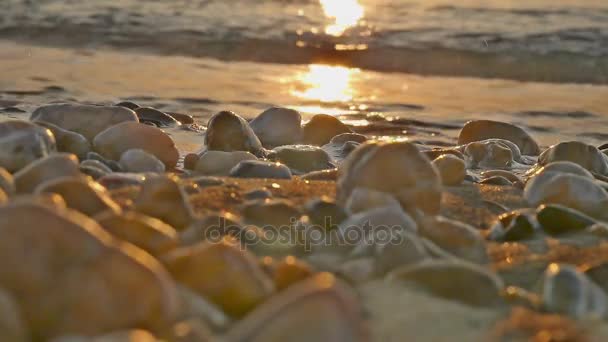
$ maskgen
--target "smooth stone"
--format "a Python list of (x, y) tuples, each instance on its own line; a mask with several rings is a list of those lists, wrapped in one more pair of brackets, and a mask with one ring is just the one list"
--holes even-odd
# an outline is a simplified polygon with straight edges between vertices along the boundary
[(448, 154), (444, 154), (437, 158), (432, 162), (435, 167), (438, 171), (443, 185), (448, 186), (453, 186), (461, 184), (463, 182), (466, 175), (466, 169), (464, 160), (452, 155)]
[(245, 151), (250, 152), (256, 156), (261, 157), (265, 154), (262, 145), (260, 141), (246, 120), (233, 112), (223, 111), (214, 115), (208, 122), (207, 129), (204, 140), (208, 150), (227, 151), (225, 152), (236, 151)]
[(135, 212), (127, 212), (119, 213), (110, 211), (102, 213), (94, 217), (94, 218), (102, 228), (115, 237), (133, 244), (155, 256), (160, 255), (178, 247), (179, 243), (178, 235), (174, 228), (160, 220)]
[(513, 186), (514, 184), (508, 179), (502, 176), (490, 176), (492, 177), (483, 178), (483, 179), (479, 181), (479, 184), (491, 185), (502, 186)]
[(349, 247), (359, 244), (366, 239), (376, 239), (380, 233), (383, 238), (389, 237), (404, 231), (416, 232), (418, 228), (415, 221), (399, 207), (381, 207), (358, 213), (350, 216), (338, 226), (339, 231)]
[(360, 134), (354, 133), (343, 133), (333, 137), (330, 142), (322, 146), (322, 149), (326, 151), (333, 161), (340, 162), (357, 147), (369, 139), (365, 136)]
[(172, 117), (180, 123), (184, 125), (188, 125), (193, 124), (195, 123), (194, 118), (190, 115), (181, 113), (171, 112), (169, 112), (165, 113), (169, 115)]
[(324, 114), (316, 114), (303, 126), (303, 141), (305, 144), (321, 146), (330, 142), (333, 137), (343, 133), (352, 133), (351, 129), (337, 118), (333, 116)]
[(438, 214), (440, 206), (442, 186), (438, 172), (428, 159), (420, 152), (414, 144), (406, 142), (369, 142), (362, 145), (349, 155), (340, 166), (337, 184), (337, 202), (344, 205), (356, 187), (363, 187), (382, 192), (392, 194), (407, 211), (416, 208), (427, 214)]
[(4, 168), (9, 172), (14, 173), (22, 169), (31, 163), (39, 159), (47, 156), (56, 151), (56, 143), (55, 138), (50, 130), (25, 121), (12, 120), (0, 123), (0, 167)]
[(455, 260), (426, 260), (419, 263), (398, 268), (387, 275), (386, 280), (391, 283), (408, 283), (427, 291), (438, 297), (459, 302), (476, 307), (492, 307), (500, 305), (503, 301), (501, 295), (504, 285), (501, 279), (495, 274), (486, 268), (467, 262)]
[(528, 204), (535, 207), (544, 204), (560, 204), (567, 207), (578, 210), (593, 217), (603, 217), (607, 214), (608, 194), (603, 188), (595, 183), (592, 179), (582, 176), (571, 174), (551, 172), (544, 172), (537, 175), (527, 182), (524, 192), (524, 197)]
[(543, 307), (550, 312), (568, 315), (575, 318), (601, 318), (605, 317), (608, 306), (606, 300), (606, 294), (584, 274), (577, 270), (575, 266), (559, 264), (550, 264), (547, 268), (543, 277), (542, 290)]
[[(158, 328), (170, 323), (178, 312), (176, 292), (170, 277), (159, 263), (145, 252), (131, 245), (119, 244), (93, 220), (73, 210), (22, 202), (0, 208), (0, 286), (14, 294), (32, 335), (44, 340), (67, 334), (94, 335), (131, 326), (146, 326)], [(23, 246), (36, 246), (36, 248), (23, 248)]]
[(16, 193), (16, 189), (15, 182), (13, 175), (10, 173), (4, 168), (0, 167), (0, 190), (2, 190), (7, 196), (11, 196), (15, 194)]
[(72, 104), (52, 104), (37, 108), (31, 115), (30, 120), (48, 122), (69, 131), (73, 131), (82, 135), (90, 141), (91, 141), (100, 133), (110, 127), (123, 122), (138, 122), (137, 116), (133, 110), (124, 107), (116, 106), (103, 106)]
[(466, 123), (459, 134), (458, 141), (459, 145), (467, 144), (471, 142), (480, 141), (494, 138), (507, 140), (517, 145), (523, 154), (528, 155), (537, 155), (540, 153), (540, 149), (537, 143), (528, 133), (518, 126), (503, 122), (488, 120), (474, 120)]
[(552, 177), (547, 175), (551, 174), (551, 175), (560, 173), (578, 175), (590, 179), (594, 179), (593, 174), (579, 165), (569, 161), (560, 161), (556, 162), (553, 162), (546, 165), (542, 166), (537, 165), (526, 173), (527, 178), (526, 180), (526, 184), (531, 180), (538, 176), (545, 175), (541, 177)]
[(307, 263), (292, 256), (288, 256), (276, 263), (274, 267), (272, 280), (277, 291), (284, 290), (293, 285), (310, 277), (314, 274), (313, 268)]
[(246, 200), (260, 200), (269, 199), (273, 197), (273, 195), (269, 190), (265, 189), (255, 189), (257, 190), (253, 190), (249, 191), (242, 196)]
[(252, 342), (281, 341), (287, 340), (296, 342), (321, 341), (369, 341), (368, 334), (357, 297), (352, 290), (329, 273), (320, 273), (308, 279), (291, 286), (263, 303), (242, 320), (236, 323), (223, 337), (224, 341), (229, 342), (248, 341)]
[(158, 127), (174, 127), (180, 125), (180, 124), (176, 119), (169, 115), (159, 110), (153, 108), (147, 107), (139, 107), (134, 110), (138, 118), (141, 123), (152, 123)]
[(80, 166), (83, 167), (91, 167), (99, 169), (107, 174), (111, 173), (114, 171), (112, 169), (102, 162), (98, 160), (92, 159), (87, 159), (80, 162)]
[(241, 218), (228, 212), (224, 212), (217, 214), (213, 214), (207, 215), (191, 224), (188, 228), (179, 233), (181, 246), (191, 246), (201, 242), (207, 241), (213, 243), (217, 243), (222, 241), (224, 237), (229, 236), (233, 238), (244, 246), (246, 246), (249, 240), (256, 241), (257, 235), (255, 230), (249, 229), (242, 223)]
[(263, 228), (267, 227), (271, 229), (277, 229), (280, 227), (288, 226), (290, 227), (296, 224), (302, 215), (302, 214), (298, 208), (288, 201), (284, 200), (274, 200), (261, 200), (245, 203), (241, 209), (241, 214), (245, 222), (253, 224)]
[(98, 183), (82, 177), (63, 177), (44, 182), (37, 187), (35, 191), (36, 194), (49, 193), (54, 193), (60, 195), (65, 201), (68, 207), (78, 211), (88, 216), (93, 216), (99, 213), (107, 211), (117, 213), (121, 210), (117, 203), (112, 200), (105, 188)]
[(494, 140), (486, 140), (467, 144), (464, 150), (465, 161), (468, 168), (510, 168), (515, 162), (515, 160), (521, 157), (518, 147), (514, 144), (504, 140), (492, 139)]
[(268, 155), (269, 159), (283, 163), (297, 174), (303, 174), (309, 172), (327, 169), (331, 169), (335, 167), (328, 154), (324, 150), (317, 146), (307, 145), (287, 145), (274, 148)]
[(93, 160), (98, 161), (106, 165), (113, 172), (121, 172), (123, 171), (121, 166), (117, 162), (113, 160), (109, 160), (100, 155), (99, 153), (95, 152), (88, 152), (87, 155), (86, 160)]
[(176, 249), (163, 257), (163, 261), (169, 271), (177, 281), (212, 301), (232, 317), (242, 317), (275, 292), (272, 280), (263, 272), (253, 255), (225, 241), (218, 243), (203, 243), (193, 246)]
[(241, 162), (247, 160), (257, 160), (258, 158), (249, 152), (241, 151), (233, 151), (229, 152), (221, 151), (216, 151), (210, 150), (202, 154), (197, 161), (193, 169), (195, 171), (202, 174), (220, 176), (228, 176), (231, 170)]
[(153, 177), (147, 179), (143, 182), (141, 191), (134, 202), (136, 210), (149, 216), (157, 218), (172, 226), (179, 231), (185, 229), (193, 220), (194, 214), (187, 196), (182, 187), (178, 184), (177, 179), (168, 175)]
[(163, 173), (165, 170), (165, 166), (162, 161), (161, 161), (153, 155), (143, 150), (139, 149), (131, 149), (124, 152), (121, 156), (119, 162), (122, 167), (126, 172), (141, 173), (149, 172), (156, 173)]
[(569, 161), (579, 165), (589, 171), (603, 175), (608, 174), (608, 164), (606, 160), (606, 156), (594, 146), (577, 141), (570, 141), (568, 142), (564, 142), (551, 146), (540, 155), (538, 159), (538, 164), (542, 166), (552, 162), (563, 161)]
[(269, 162), (258, 160), (244, 160), (232, 168), (229, 174), (230, 177), (245, 178), (283, 179), (291, 179), (292, 175), (290, 169), (286, 166), (277, 162)]
[(50, 130), (53, 134), (55, 138), (57, 150), (60, 152), (72, 153), (82, 159), (86, 157), (87, 153), (91, 151), (91, 145), (87, 138), (78, 133), (66, 130), (60, 127), (50, 123), (41, 121), (35, 123)]
[(552, 235), (557, 235), (567, 233), (584, 231), (588, 227), (594, 224), (596, 221), (592, 218), (578, 211), (561, 205), (553, 204), (541, 205), (537, 210), (537, 219), (544, 231)]
[(167, 169), (173, 169), (176, 165), (179, 158), (179, 153), (171, 137), (161, 130), (157, 128), (135, 122), (125, 122), (111, 127), (97, 135), (93, 141), (94, 150), (106, 158), (113, 160), (119, 160), (123, 153), (131, 149), (141, 149), (155, 156), (164, 163)]
[(2, 341), (11, 342), (26, 342), (31, 340), (20, 309), (18, 304), (14, 297), (4, 289), (0, 289), (0, 328), (2, 339)]
[(134, 110), (140, 107), (139, 105), (133, 102), (129, 101), (121, 101), (123, 102), (116, 103), (115, 106), (117, 106), (124, 107), (129, 109)]
[(433, 255), (442, 255), (445, 251), (449, 255), (466, 260), (471, 262), (480, 264), (488, 261), (488, 257), (484, 240), (479, 230), (467, 224), (440, 216), (424, 219), (424, 223), (419, 225), (418, 234), (425, 239), (425, 246)]
[(357, 187), (351, 193), (345, 205), (345, 210), (349, 213), (354, 214), (376, 208), (385, 207), (391, 207), (391, 206), (400, 208), (401, 205), (397, 199), (392, 195), (388, 193), (372, 190), (367, 188)]
[(249, 124), (265, 148), (272, 148), (277, 146), (297, 144), (301, 139), (302, 133), (301, 123), (302, 119), (298, 111), (291, 109), (279, 107), (273, 107), (266, 110), (253, 119)]
[(198, 154), (194, 153), (189, 153), (184, 157), (183, 164), (185, 169), (188, 170), (194, 170), (198, 161), (200, 157)]
[(30, 164), (25, 168), (14, 174), (15, 184), (18, 193), (30, 193), (34, 191), (38, 185), (51, 180), (64, 177), (77, 177), (82, 175), (79, 170), (77, 157), (72, 154), (58, 153), (36, 161)]
[(335, 181), (337, 178), (338, 172), (337, 167), (333, 169), (323, 170), (310, 172), (300, 176), (300, 179), (304, 180), (321, 181)]
[(309, 200), (304, 206), (304, 214), (307, 215), (312, 224), (325, 230), (329, 230), (334, 229), (349, 216), (344, 209), (334, 201), (325, 197)]
[(533, 237), (539, 225), (536, 219), (534, 210), (529, 209), (525, 209), (521, 210), (516, 210), (499, 215), (497, 220), (491, 228), (488, 237), (489, 240), (511, 242), (524, 240)]

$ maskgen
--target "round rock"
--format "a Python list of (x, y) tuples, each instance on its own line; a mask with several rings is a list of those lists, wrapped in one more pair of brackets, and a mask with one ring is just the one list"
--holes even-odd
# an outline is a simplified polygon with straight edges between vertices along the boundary
[(131, 149), (141, 149), (153, 155), (163, 162), (167, 169), (173, 169), (176, 165), (179, 157), (179, 153), (172, 139), (168, 135), (158, 128), (134, 122), (125, 122), (111, 127), (97, 135), (93, 141), (94, 149), (104, 157), (113, 160), (119, 160), (122, 154)]
[(437, 158), (432, 162), (435, 167), (438, 171), (443, 185), (450, 186), (458, 185), (462, 183), (466, 175), (466, 171), (465, 162), (461, 159), (453, 155), (449, 154), (444, 154)]
[(174, 127), (180, 124), (176, 119), (169, 115), (159, 110), (153, 108), (147, 107), (140, 107), (133, 110), (137, 115), (140, 122), (143, 123), (151, 123), (158, 127)]
[(272, 148), (278, 146), (295, 144), (300, 141), (302, 134), (301, 121), (302, 121), (300, 113), (292, 109), (277, 107), (272, 107), (263, 112), (254, 119), (249, 124), (265, 148)]
[(510, 141), (517, 145), (523, 154), (528, 155), (537, 155), (540, 153), (540, 149), (538, 145), (531, 136), (520, 127), (508, 123), (489, 120), (474, 120), (466, 123), (459, 135), (458, 142), (459, 145), (466, 144), (473, 142), (496, 138)]
[(229, 111), (222, 111), (210, 118), (205, 136), (205, 144), (208, 150), (227, 151), (246, 151), (260, 157), (264, 155), (262, 144), (246, 120), (234, 113)]
[(18, 193), (30, 193), (34, 191), (38, 185), (51, 180), (64, 177), (77, 177), (81, 175), (79, 169), (78, 160), (76, 156), (72, 154), (58, 153), (36, 161), (30, 164), (25, 168), (14, 174), (15, 183), (16, 189)]
[(0, 123), (0, 166), (12, 173), (17, 172), (32, 162), (36, 160), (47, 156), (51, 153), (56, 151), (56, 143), (55, 138), (50, 130), (25, 121), (20, 121), (14, 120)]
[(608, 174), (608, 164), (606, 160), (606, 156), (602, 153), (594, 146), (586, 144), (582, 142), (574, 141), (570, 141), (568, 142), (563, 142), (552, 146), (543, 152), (538, 159), (538, 164), (542, 166), (546, 165), (552, 162), (563, 161), (568, 161), (579, 165), (589, 171), (603, 175)]
[(161, 173), (165, 171), (165, 166), (162, 161), (161, 161), (153, 155), (143, 150), (139, 149), (131, 149), (124, 152), (121, 156), (119, 162), (123, 169), (128, 172), (139, 173), (151, 172), (156, 173)]
[(278, 179), (291, 179), (292, 175), (290, 169), (286, 166), (277, 162), (269, 162), (258, 160), (245, 160), (236, 165), (230, 172), (230, 177), (245, 178), (255, 178)]
[(291, 169), (297, 174), (299, 174), (327, 169), (331, 169), (335, 167), (331, 161), (330, 157), (324, 150), (319, 147), (310, 145), (288, 145), (277, 147), (272, 150), (268, 157), (270, 159), (283, 163)]
[(317, 114), (310, 119), (303, 127), (303, 142), (306, 144), (321, 146), (329, 143), (332, 138), (343, 133), (352, 133), (351, 129), (334, 116), (323, 114)]
[(228, 176), (233, 168), (241, 162), (247, 160), (255, 160), (259, 159), (249, 152), (243, 151), (234, 151), (230, 152), (209, 150), (202, 154), (197, 161), (194, 167), (194, 171), (205, 175)]
[(57, 149), (60, 152), (72, 153), (82, 159), (86, 158), (87, 153), (91, 151), (91, 144), (84, 136), (78, 133), (66, 130), (60, 127), (50, 123), (41, 121), (38, 121), (37, 124), (50, 130), (55, 137)]

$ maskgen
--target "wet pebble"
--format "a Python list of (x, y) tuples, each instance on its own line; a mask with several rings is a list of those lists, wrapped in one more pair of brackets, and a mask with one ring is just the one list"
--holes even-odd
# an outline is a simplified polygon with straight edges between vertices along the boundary
[(56, 143), (55, 138), (50, 130), (46, 129), (25, 121), (12, 120), (0, 123), (0, 166), (12, 173), (17, 172), (36, 160), (47, 156), (56, 151)]
[(407, 142), (395, 142), (391, 143), (375, 142), (369, 142), (362, 145), (349, 155), (345, 161), (340, 165), (337, 183), (337, 202), (344, 205), (356, 187), (363, 187), (393, 195), (407, 210), (419, 209), (426, 214), (437, 214), (440, 208), (441, 192), (441, 181), (437, 170), (425, 156), (421, 154), (415, 145)]
[(146, 179), (143, 183), (141, 191), (135, 201), (135, 206), (136, 210), (152, 217), (158, 218), (178, 230), (183, 230), (190, 224), (193, 219), (194, 215), (186, 194), (175, 178), (168, 175), (163, 175)]
[(502, 214), (498, 218), (491, 228), (488, 237), (489, 240), (498, 241), (509, 241), (507, 242), (524, 240), (533, 237), (539, 225), (536, 219), (535, 212), (531, 209), (521, 209)]
[(179, 157), (179, 153), (171, 137), (161, 130), (157, 128), (133, 122), (125, 122), (111, 127), (97, 135), (93, 141), (93, 146), (96, 152), (108, 159), (113, 160), (119, 160), (122, 154), (131, 149), (141, 149), (153, 155), (164, 163), (167, 169), (173, 169), (176, 165)]
[(334, 116), (323, 114), (317, 114), (310, 119), (303, 127), (303, 142), (306, 144), (321, 146), (329, 143), (332, 138), (343, 133), (352, 133), (351, 129)]
[(448, 154), (444, 154), (437, 158), (432, 162), (435, 167), (438, 171), (443, 185), (448, 186), (453, 186), (458, 185), (462, 183), (466, 174), (465, 161), (453, 155)]
[(541, 205), (537, 210), (537, 219), (544, 231), (552, 235), (557, 235), (566, 233), (579, 232), (583, 231), (596, 222), (594, 219), (578, 211), (561, 205), (553, 204)]
[(36, 193), (54, 193), (60, 195), (65, 201), (67, 206), (88, 216), (93, 216), (99, 213), (108, 211), (114, 213), (119, 213), (120, 207), (110, 197), (105, 188), (98, 183), (82, 177), (64, 177), (53, 179), (40, 184), (36, 189)]
[(466, 144), (472, 142), (495, 138), (507, 140), (517, 145), (523, 154), (530, 155), (537, 155), (540, 153), (540, 149), (538, 145), (530, 135), (520, 127), (508, 123), (489, 120), (474, 120), (466, 123), (459, 135), (458, 140), (458, 145)]
[(188, 170), (194, 170), (196, 166), (196, 164), (200, 157), (198, 154), (194, 153), (189, 153), (184, 157), (183, 164), (185, 169)]
[(287, 166), (296, 174), (303, 174), (309, 172), (327, 169), (331, 169), (335, 167), (327, 153), (319, 147), (310, 145), (288, 145), (277, 147), (270, 152), (268, 156), (269, 159), (283, 163)]
[(360, 134), (354, 133), (343, 133), (333, 137), (330, 142), (322, 146), (322, 149), (327, 152), (331, 159), (338, 163), (342, 161), (349, 154), (361, 144), (369, 139), (365, 136)]
[(137, 116), (133, 110), (124, 107), (116, 106), (103, 106), (72, 104), (53, 104), (40, 107), (32, 113), (30, 120), (48, 122), (69, 131), (73, 131), (82, 135), (92, 142), (96, 135), (114, 125), (124, 122), (138, 122)]
[(477, 307), (491, 307), (499, 305), (503, 302), (501, 295), (504, 285), (500, 278), (489, 270), (475, 264), (454, 260), (426, 260), (419, 263), (398, 268), (387, 275), (387, 281), (393, 283), (402, 283), (414, 285), (439, 297), (460, 302)]
[(141, 123), (151, 123), (158, 127), (174, 127), (180, 124), (176, 119), (169, 115), (159, 110), (153, 108), (147, 107), (139, 107), (134, 110), (138, 118)]
[(165, 164), (153, 155), (141, 149), (130, 149), (122, 153), (119, 162), (122, 167), (126, 172), (141, 173), (149, 172), (156, 173), (161, 173), (165, 171)]
[(464, 149), (465, 160), (468, 168), (509, 168), (514, 165), (515, 159), (519, 156), (519, 151), (516, 145), (505, 140), (493, 139), (491, 140), (487, 140), (469, 143)]
[(418, 231), (420, 236), (424, 238), (423, 241), (427, 250), (433, 255), (441, 257), (446, 257), (454, 256), (472, 262), (481, 264), (488, 261), (485, 244), (481, 234), (477, 229), (465, 223), (439, 216), (428, 218), (420, 225)]
[(258, 160), (255, 156), (249, 152), (241, 151), (223, 152), (225, 151), (207, 151), (201, 155), (195, 164), (193, 170), (199, 173), (207, 175), (228, 176), (233, 168), (241, 162), (247, 160)]
[(231, 177), (244, 178), (282, 179), (291, 179), (292, 175), (290, 169), (286, 166), (277, 162), (270, 162), (258, 160), (246, 160), (239, 163), (231, 169), (229, 174)]
[(91, 145), (87, 138), (78, 133), (66, 130), (53, 124), (41, 121), (35, 123), (50, 130), (55, 137), (57, 149), (60, 152), (73, 153), (81, 159), (86, 158), (87, 153), (91, 151)]
[(208, 128), (205, 135), (205, 144), (208, 150), (227, 151), (225, 152), (236, 151), (245, 151), (250, 152), (256, 156), (261, 157), (265, 154), (260, 141), (245, 119), (232, 112), (227, 111), (223, 111), (214, 115), (208, 122)]
[(543, 166), (553, 162), (562, 161), (568, 161), (579, 165), (589, 171), (603, 175), (608, 174), (608, 164), (606, 160), (606, 156), (602, 153), (594, 146), (577, 141), (571, 141), (567, 142), (562, 142), (550, 147), (541, 154), (538, 159), (538, 165)]
[(36, 161), (30, 164), (25, 168), (14, 174), (15, 183), (16, 189), (18, 193), (30, 193), (34, 191), (37, 186), (45, 182), (59, 178), (72, 176), (77, 177), (81, 175), (78, 165), (78, 160), (76, 156), (72, 154), (58, 153)]
[(249, 124), (265, 148), (273, 148), (279, 146), (297, 144), (301, 139), (302, 134), (301, 121), (301, 114), (295, 110), (281, 107), (272, 107), (263, 112), (250, 122)]

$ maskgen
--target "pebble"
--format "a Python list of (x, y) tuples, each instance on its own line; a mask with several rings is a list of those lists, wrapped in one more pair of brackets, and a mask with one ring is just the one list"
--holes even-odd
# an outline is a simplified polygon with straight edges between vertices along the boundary
[(531, 209), (520, 209), (499, 215), (497, 220), (491, 228), (488, 237), (489, 240), (498, 241), (504, 241), (508, 242), (524, 240), (533, 237), (539, 225), (536, 219), (535, 212)]
[(16, 192), (16, 190), (14, 178), (12, 174), (8, 172), (5, 168), (1, 167), (0, 168), (0, 190), (2, 190), (8, 197), (13, 196)]
[(532, 169), (528, 173), (528, 181), (534, 177), (544, 174), (550, 174), (561, 173), (577, 175), (591, 179), (595, 178), (590, 172), (581, 166), (572, 162), (568, 161), (558, 161), (549, 163), (543, 166), (538, 166)]
[(310, 145), (287, 145), (283, 146), (277, 147), (270, 152), (268, 156), (269, 159), (283, 163), (287, 166), (296, 174), (303, 174), (309, 172), (335, 168), (335, 166), (331, 161), (330, 156), (324, 150), (319, 147)]
[(354, 133), (343, 133), (333, 137), (330, 142), (322, 146), (322, 149), (326, 151), (331, 158), (333, 160), (338, 163), (342, 161), (349, 154), (361, 144), (367, 141), (369, 139), (365, 136), (360, 134)]
[(185, 156), (183, 161), (184, 167), (187, 170), (194, 170), (197, 162), (198, 161), (200, 157), (198, 154), (194, 153), (190, 153)]
[[(342, 222), (338, 227), (340, 233), (345, 240), (347, 245), (352, 246), (359, 244), (367, 238), (369, 243), (380, 243), (389, 241), (392, 236), (399, 234), (404, 231), (415, 232), (418, 230), (416, 222), (400, 208), (396, 207), (381, 207), (362, 212), (352, 215)], [(369, 241), (374, 239), (380, 235), (381, 241)]]
[(165, 170), (165, 164), (153, 155), (141, 149), (130, 149), (122, 153), (119, 162), (125, 172), (142, 173), (148, 172), (157, 173), (163, 173)]
[(183, 230), (192, 222), (194, 215), (187, 196), (184, 190), (178, 183), (176, 178), (168, 175), (159, 175), (159, 176), (148, 178), (143, 182), (141, 191), (134, 202), (136, 210), (149, 216), (157, 218), (170, 225), (179, 231)]
[(321, 181), (335, 181), (337, 178), (338, 172), (337, 167), (333, 169), (323, 170), (310, 172), (300, 176), (300, 179), (304, 180)]
[(595, 173), (602, 175), (608, 174), (608, 164), (606, 160), (606, 156), (594, 146), (577, 141), (571, 141), (567, 142), (562, 142), (550, 147), (541, 154), (538, 159), (538, 163), (541, 167), (552, 162), (563, 161), (569, 161), (579, 165), (589, 171)]
[(334, 116), (323, 114), (316, 114), (303, 126), (303, 141), (305, 144), (321, 146), (330, 142), (333, 137), (343, 133), (352, 133), (351, 129)]
[(254, 119), (249, 124), (265, 148), (273, 148), (279, 146), (296, 144), (301, 140), (302, 134), (301, 122), (302, 120), (300, 113), (296, 110), (279, 107), (272, 107), (263, 112)]
[(194, 118), (190, 115), (181, 113), (171, 112), (169, 112), (165, 113), (169, 115), (172, 117), (180, 123), (180, 124), (185, 125), (190, 125), (195, 123)]
[(424, 244), (427, 250), (433, 255), (441, 257), (455, 257), (475, 263), (482, 264), (488, 261), (484, 240), (479, 230), (467, 224), (440, 216), (426, 218), (423, 223), (418, 226), (418, 233), (423, 239)]
[(530, 135), (520, 127), (508, 123), (489, 120), (474, 120), (466, 123), (459, 135), (458, 140), (459, 145), (467, 144), (471, 142), (479, 141), (496, 138), (499, 139), (504, 139), (516, 144), (523, 154), (528, 155), (537, 155), (540, 153), (540, 149), (538, 145)]
[(584, 274), (577, 270), (573, 265), (553, 264), (548, 265), (543, 278), (542, 289), (542, 295), (543, 305), (546, 310), (550, 312), (568, 315), (575, 318), (603, 318), (606, 314), (607, 309), (606, 294)]
[(141, 149), (155, 156), (165, 164), (166, 169), (173, 169), (176, 165), (179, 157), (179, 153), (171, 137), (158, 128), (140, 124), (136, 122), (124, 122), (111, 127), (96, 136), (93, 141), (93, 146), (96, 151), (104, 157), (111, 160), (119, 160), (122, 154), (131, 149)]
[(245, 203), (241, 209), (241, 214), (245, 222), (256, 225), (263, 228), (278, 229), (281, 227), (291, 227), (295, 225), (301, 217), (302, 214), (300, 210), (287, 200), (272, 199), (270, 200), (258, 200)]
[(353, 290), (348, 287), (329, 273), (320, 273), (312, 277), (293, 285), (269, 299), (232, 327), (222, 339), (227, 342), (249, 341), (256, 342), (285, 340), (287, 336), (293, 341), (351, 341), (356, 342), (369, 340), (368, 332), (361, 311), (361, 307)]
[(476, 307), (491, 307), (499, 305), (503, 302), (501, 294), (504, 288), (503, 282), (496, 274), (485, 268), (468, 262), (443, 259), (445, 260), (426, 260), (422, 262), (397, 268), (387, 275), (386, 280), (391, 283), (399, 283), (412, 284), (429, 292), (438, 297), (459, 302)]
[(362, 187), (391, 194), (397, 199), (406, 210), (420, 209), (427, 214), (437, 214), (440, 208), (441, 192), (442, 188), (440, 178), (437, 170), (424, 155), (420, 153), (414, 144), (406, 142), (369, 142), (362, 145), (349, 155), (340, 166), (337, 184), (337, 202), (342, 205), (346, 202), (355, 188)]
[(256, 156), (260, 157), (264, 156), (265, 152), (260, 141), (245, 119), (232, 112), (227, 111), (223, 111), (216, 114), (209, 120), (205, 137), (205, 144), (208, 150), (227, 151), (225, 152), (236, 151), (245, 151), (250, 152)]
[(241, 162), (232, 168), (229, 174), (230, 177), (245, 178), (279, 179), (291, 179), (292, 173), (288, 167), (278, 162), (270, 162), (258, 160), (246, 160)]
[(276, 264), (273, 271), (273, 282), (277, 291), (281, 291), (303, 280), (313, 276), (314, 272), (310, 265), (292, 256), (287, 256)]
[(88, 152), (87, 155), (86, 160), (93, 160), (98, 161), (104, 164), (109, 168), (110, 168), (111, 172), (123, 172), (122, 168), (119, 163), (113, 160), (109, 160), (105, 158), (98, 153), (94, 152)]
[(549, 204), (547, 205), (541, 205), (537, 210), (537, 219), (544, 231), (552, 235), (556, 235), (574, 232), (581, 232), (595, 223), (597, 222), (592, 218), (578, 211), (561, 205), (553, 204)]
[(255, 156), (249, 152), (241, 151), (223, 152), (225, 151), (214, 151), (210, 150), (205, 152), (200, 156), (193, 169), (195, 171), (202, 174), (220, 176), (228, 176), (233, 168), (241, 162), (245, 160), (258, 160)]
[(608, 193), (591, 179), (580, 175), (553, 172), (545, 170), (537, 175), (527, 182), (524, 191), (524, 199), (532, 206), (538, 206), (542, 204), (560, 204), (567, 207), (578, 210), (593, 217), (601, 217), (606, 214), (606, 204), (608, 200)]
[(224, 240), (218, 243), (204, 243), (189, 247), (185, 247), (174, 250), (163, 257), (163, 261), (169, 271), (177, 281), (212, 301), (232, 317), (242, 317), (274, 293), (274, 287), (271, 279), (263, 272), (254, 256), (248, 252), (240, 249)]
[(87, 153), (91, 151), (91, 144), (84, 136), (78, 133), (66, 130), (53, 124), (42, 121), (36, 122), (36, 124), (50, 130), (53, 134), (55, 138), (57, 150), (60, 152), (73, 153), (81, 159), (86, 158)]
[[(177, 313), (177, 296), (170, 276), (156, 260), (134, 246), (119, 245), (93, 220), (73, 210), (47, 207), (33, 202), (29, 203), (21, 202), (0, 208), (0, 269), (20, 271), (0, 272), (0, 285), (15, 295), (32, 335), (44, 340), (67, 334), (95, 335), (130, 326), (141, 325), (155, 327), (160, 327), (172, 321)], [(37, 246), (25, 249), (21, 246)]]
[(111, 198), (104, 187), (98, 183), (82, 177), (64, 177), (53, 179), (40, 184), (34, 192), (38, 194), (47, 193), (54, 193), (60, 195), (65, 201), (68, 207), (78, 211), (88, 216), (93, 216), (102, 212), (108, 211), (114, 213), (119, 213), (120, 207)]
[(134, 110), (138, 118), (141, 123), (151, 123), (158, 127), (173, 127), (181, 125), (177, 120), (168, 114), (156, 109), (148, 107), (139, 107)]
[(78, 160), (76, 156), (72, 154), (59, 153), (37, 160), (18, 172), (14, 174), (15, 185), (18, 193), (30, 193), (34, 191), (37, 186), (45, 182), (59, 178), (72, 176), (77, 177), (81, 175), (78, 165)]
[(344, 209), (332, 200), (326, 197), (309, 200), (304, 206), (304, 214), (306, 214), (312, 224), (327, 230), (335, 229), (342, 222), (347, 218), (347, 214)]
[(80, 162), (80, 166), (83, 167), (89, 167), (96, 168), (102, 171), (107, 174), (111, 173), (114, 171), (112, 169), (102, 162), (98, 160), (92, 159), (87, 159)]
[(435, 159), (432, 163), (438, 171), (443, 185), (448, 186), (453, 186), (461, 184), (463, 182), (466, 175), (466, 169), (464, 160), (450, 154), (444, 154)]
[(37, 108), (31, 115), (30, 120), (35, 121), (42, 121), (50, 123), (69, 131), (73, 131), (82, 135), (91, 142), (101, 132), (114, 125), (124, 122), (138, 122), (137, 116), (133, 110), (124, 107), (116, 106), (104, 106), (73, 104), (52, 104)]
[(13, 296), (5, 290), (0, 288), (0, 331), (2, 331), (2, 340), (8, 342), (25, 342), (31, 340), (26, 326), (23, 320), (21, 311), (17, 302)]
[(505, 140), (491, 139), (467, 144), (464, 150), (466, 164), (468, 168), (509, 168), (514, 165), (515, 159), (521, 156), (517, 146), (516, 145)]
[(356, 187), (351, 193), (345, 205), (345, 210), (349, 213), (354, 214), (376, 208), (385, 207), (395, 207), (400, 208), (400, 203), (394, 196), (388, 193), (373, 190), (361, 187)]
[(131, 243), (157, 257), (178, 247), (179, 243), (178, 235), (174, 228), (160, 220), (135, 212), (123, 212), (121, 213), (109, 211), (111, 212), (104, 212), (94, 217), (94, 218), (103, 229), (117, 238)]
[(56, 144), (55, 139), (51, 131), (33, 124), (25, 121), (12, 120), (0, 123), (0, 166), (12, 173), (17, 172), (36, 160), (47, 156), (56, 151)]

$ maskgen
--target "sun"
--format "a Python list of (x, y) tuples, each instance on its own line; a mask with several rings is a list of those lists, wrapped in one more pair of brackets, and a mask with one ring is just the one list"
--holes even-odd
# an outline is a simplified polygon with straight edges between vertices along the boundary
[(307, 72), (301, 73), (296, 76), (296, 80), (302, 86), (297, 90), (292, 91), (292, 95), (304, 99), (322, 102), (347, 102), (352, 100), (355, 96), (355, 92), (352, 86), (353, 77), (361, 71), (359, 69), (340, 66), (314, 64), (308, 66)]
[(364, 15), (364, 7), (356, 0), (320, 0), (320, 3), (326, 16), (334, 20), (334, 24), (327, 26), (325, 29), (326, 34), (335, 36), (339, 36), (343, 34), (345, 30), (351, 27), (354, 27)]

